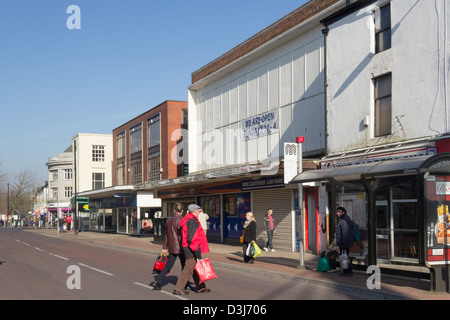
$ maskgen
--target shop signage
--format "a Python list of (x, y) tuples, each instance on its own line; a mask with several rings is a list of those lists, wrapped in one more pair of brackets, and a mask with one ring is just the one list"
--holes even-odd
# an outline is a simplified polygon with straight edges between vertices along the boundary
[(437, 181), (436, 184), (436, 195), (450, 195), (450, 182), (448, 181)]
[(283, 176), (274, 176), (270, 177), (262, 178), (258, 180), (246, 180), (242, 181), (242, 185), (241, 190), (243, 191), (258, 190), (263, 189), (282, 188), (285, 186)]
[(243, 140), (247, 140), (263, 136), (270, 134), (273, 130), (277, 130), (279, 121), (278, 118), (278, 110), (272, 110), (267, 112), (251, 117), (241, 120), (241, 127), (243, 135), (242, 138)]

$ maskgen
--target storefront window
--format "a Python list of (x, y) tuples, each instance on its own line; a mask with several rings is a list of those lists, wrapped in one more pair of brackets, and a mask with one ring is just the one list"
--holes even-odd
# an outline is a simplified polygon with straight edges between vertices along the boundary
[(216, 217), (220, 217), (220, 196), (209, 196), (207, 197), (200, 197), (200, 206), (206, 214), (208, 214), (210, 218)]
[(240, 194), (224, 195), (224, 217), (238, 217), (245, 218), (245, 213), (251, 210), (251, 206), (250, 193), (238, 193)]

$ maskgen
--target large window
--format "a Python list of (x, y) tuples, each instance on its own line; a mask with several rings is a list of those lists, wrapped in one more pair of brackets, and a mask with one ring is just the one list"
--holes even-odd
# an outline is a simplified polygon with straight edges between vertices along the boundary
[(130, 129), (130, 151), (131, 155), (130, 156), (131, 178), (131, 184), (142, 183), (142, 127), (140, 123)]
[(73, 193), (72, 188), (73, 187), (65, 187), (65, 198), (71, 198)]
[(92, 161), (95, 162), (104, 162), (105, 160), (105, 146), (101, 145), (93, 145), (92, 148)]
[(160, 180), (160, 171), (161, 167), (160, 158), (160, 115), (158, 114), (148, 119), (148, 181)]
[(377, 53), (391, 48), (391, 23), (390, 4), (387, 4), (379, 9), (376, 13), (375, 22), (376, 26), (375, 35), (375, 47), (376, 45), (375, 52)]
[(374, 135), (377, 137), (391, 134), (391, 112), (392, 104), (391, 106), (392, 98), (391, 96), (392, 92), (392, 78), (391, 74), (389, 74), (384, 76), (374, 79), (375, 91), (375, 130)]
[(51, 181), (58, 181), (58, 170), (51, 170), (50, 173)]
[(73, 176), (72, 169), (64, 169), (64, 179), (67, 180), (72, 180)]
[(92, 190), (101, 189), (105, 187), (105, 173), (92, 173)]
[(125, 132), (122, 132), (116, 135), (116, 157), (117, 167), (116, 171), (117, 185), (122, 185), (126, 184), (126, 172), (125, 168), (126, 164), (125, 158), (126, 160), (125, 153)]

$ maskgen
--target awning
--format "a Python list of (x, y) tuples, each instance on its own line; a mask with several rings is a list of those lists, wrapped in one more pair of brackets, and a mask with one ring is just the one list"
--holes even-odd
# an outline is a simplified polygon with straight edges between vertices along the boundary
[(363, 177), (375, 176), (402, 175), (408, 175), (417, 174), (425, 163), (429, 163), (428, 160), (434, 156), (427, 155), (429, 156), (421, 156), (410, 158), (379, 161), (375, 162), (351, 165), (332, 168), (312, 170), (304, 171), (293, 178), (289, 183), (298, 183), (318, 181), (327, 181), (332, 179), (336, 181), (354, 181), (359, 180)]

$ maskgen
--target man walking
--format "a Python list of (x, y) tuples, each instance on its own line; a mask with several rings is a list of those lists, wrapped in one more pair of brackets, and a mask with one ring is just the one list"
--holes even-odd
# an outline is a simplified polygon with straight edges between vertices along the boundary
[(162, 253), (168, 253), (168, 259), (163, 269), (155, 279), (155, 281), (149, 284), (156, 290), (161, 290), (161, 286), (167, 273), (171, 270), (178, 256), (183, 270), (185, 263), (185, 256), (181, 246), (181, 234), (180, 223), (182, 219), (183, 207), (181, 203), (178, 202), (174, 204), (173, 210), (173, 214), (171, 218), (167, 220), (166, 225), (166, 233), (165, 235)]
[[(353, 245), (353, 223), (350, 217), (346, 213), (346, 209), (342, 207), (338, 207), (337, 210), (338, 222), (336, 232), (336, 242), (337, 246), (339, 246), (341, 254), (344, 250), (348, 257), (349, 250)], [(343, 275), (353, 275), (351, 264), (350, 262), (347, 269), (343, 269)]]
[(198, 205), (194, 204), (188, 205), (188, 214), (182, 219), (180, 223), (182, 239), (182, 246), (186, 260), (185, 265), (174, 289), (173, 294), (178, 295), (187, 295), (190, 293), (184, 289), (190, 278), (193, 277), (197, 293), (209, 293), (211, 289), (207, 289), (204, 282), (200, 284), (198, 275), (194, 270), (197, 259), (201, 260), (201, 254), (209, 252), (209, 247), (207, 241), (206, 236), (198, 219), (198, 216), (201, 209)]

